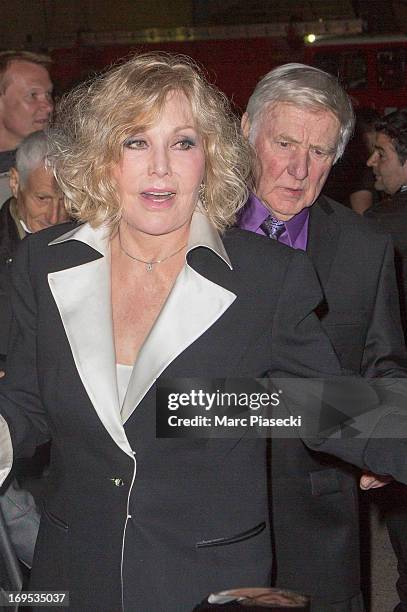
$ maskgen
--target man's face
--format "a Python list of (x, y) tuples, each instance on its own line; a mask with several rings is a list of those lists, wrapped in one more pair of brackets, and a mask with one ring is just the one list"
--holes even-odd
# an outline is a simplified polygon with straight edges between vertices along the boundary
[[(321, 191), (333, 163), (339, 137), (339, 121), (331, 111), (323, 109), (315, 111), (288, 103), (280, 102), (266, 109), (256, 125), (253, 141), (261, 167), (257, 183), (256, 194), (270, 209), (275, 218), (286, 221), (298, 213), (304, 208), (312, 205)], [(248, 137), (250, 128), (247, 115), (244, 115), (242, 122), (243, 133)]]
[(17, 201), (17, 209), (19, 217), (31, 232), (36, 232), (49, 226), (64, 222), (68, 220), (68, 216), (64, 207), (62, 193), (59, 188), (51, 171), (47, 170), (44, 166), (40, 166), (30, 173), (24, 185), (22, 185), (17, 171), (13, 167), (10, 177), (10, 186), (13, 194)]
[(45, 67), (26, 61), (12, 61), (4, 74), (3, 81), (4, 86), (0, 92), (0, 150), (14, 149), (23, 138), (36, 131), (45, 129), (49, 122), (53, 108), (52, 97), (52, 85), (48, 72)]
[(398, 191), (402, 185), (407, 183), (407, 161), (403, 165), (399, 159), (391, 138), (386, 134), (379, 132), (376, 135), (374, 151), (367, 161), (367, 165), (372, 168), (375, 176), (375, 188), (380, 191), (384, 191), (388, 194), (392, 195)]

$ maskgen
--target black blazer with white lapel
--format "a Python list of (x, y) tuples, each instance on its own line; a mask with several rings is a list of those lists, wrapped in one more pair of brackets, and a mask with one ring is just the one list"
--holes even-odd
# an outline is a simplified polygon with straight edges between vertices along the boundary
[(0, 397), (1, 411), (9, 425), (16, 456), (30, 437), (40, 441), (49, 436), (53, 439), (50, 474), (32, 575), (31, 589), (70, 590), (71, 609), (103, 612), (127, 609), (176, 611), (189, 610), (209, 592), (240, 585), (267, 585), (270, 578), (271, 555), (266, 480), (266, 444), (260, 439), (220, 440), (186, 440), (156, 439), (154, 382), (161, 377), (260, 377), (270, 370), (302, 376), (338, 373), (337, 359), (313, 311), (321, 298), (320, 286), (304, 254), (240, 230), (227, 231), (222, 242), (207, 225), (193, 219), (188, 260), (138, 357), (121, 412), (118, 401), (110, 297), (109, 244), (104, 229), (54, 227), (23, 240), (13, 267), (13, 303), (15, 318), (9, 349), (9, 369)]
[[(272, 471), (277, 583), (308, 592), (314, 596), (312, 612), (355, 612), (363, 609), (360, 591), (358, 519), (357, 504), (357, 482), (350, 468), (328, 456), (308, 451), (301, 442), (292, 440), (274, 440), (273, 444)], [(345, 207), (322, 195), (311, 208), (310, 213), (307, 253), (315, 267), (323, 289), (325, 299), (318, 311), (323, 326), (333, 345), (343, 367), (348, 371), (368, 377), (384, 376), (405, 377), (407, 364), (400, 322), (398, 296), (394, 271), (392, 243), (388, 236), (377, 231), (373, 226)]]

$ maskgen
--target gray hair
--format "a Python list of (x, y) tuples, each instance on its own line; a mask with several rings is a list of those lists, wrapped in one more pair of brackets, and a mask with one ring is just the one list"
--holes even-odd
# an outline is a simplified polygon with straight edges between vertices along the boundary
[(21, 186), (24, 187), (30, 173), (42, 165), (45, 167), (47, 162), (47, 157), (49, 150), (50, 138), (48, 134), (43, 131), (37, 131), (24, 138), (17, 149), (15, 166), (18, 172)]
[(355, 122), (353, 108), (349, 97), (334, 76), (317, 68), (298, 63), (290, 63), (278, 67), (269, 72), (257, 85), (249, 100), (246, 111), (251, 124), (249, 138), (253, 140), (256, 129), (263, 113), (271, 105), (281, 102), (290, 103), (298, 106), (316, 110), (325, 109), (330, 110), (337, 118), (340, 124), (340, 134), (334, 161), (338, 160), (343, 153), (353, 131)]

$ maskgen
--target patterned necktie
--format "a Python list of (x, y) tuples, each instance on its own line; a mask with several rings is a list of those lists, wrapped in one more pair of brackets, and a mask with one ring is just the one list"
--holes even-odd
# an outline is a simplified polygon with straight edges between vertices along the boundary
[(280, 220), (276, 219), (270, 215), (265, 220), (259, 227), (264, 231), (266, 235), (270, 237), (271, 239), (278, 240), (279, 236), (285, 231), (285, 222)]

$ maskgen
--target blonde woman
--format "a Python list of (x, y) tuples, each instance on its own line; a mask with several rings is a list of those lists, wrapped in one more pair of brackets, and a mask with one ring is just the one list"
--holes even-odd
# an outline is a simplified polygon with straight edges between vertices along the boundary
[(247, 197), (246, 182), (251, 176), (250, 152), (238, 132), (225, 100), (186, 59), (157, 53), (136, 57), (70, 94), (59, 109), (53, 165), (70, 213), (80, 222), (39, 232), (23, 243), (13, 271), (15, 321), (9, 353), (9, 370), (1, 400), (1, 467), (6, 474), (14, 450), (15, 457), (39, 441), (52, 437), (50, 475), (32, 573), (31, 589), (69, 591), (72, 611), (188, 611), (208, 593), (238, 586), (267, 586), (270, 579), (271, 555), (265, 441), (260, 439), (168, 439), (156, 437), (155, 385), (162, 378), (260, 377), (270, 370), (302, 376), (337, 372), (337, 361), (312, 311), (320, 299), (319, 285), (304, 255), (249, 232), (229, 228)]

